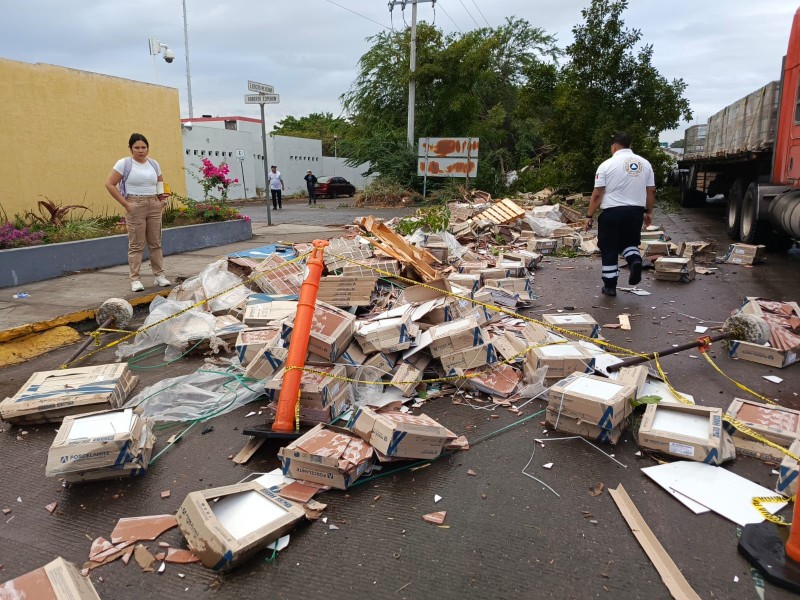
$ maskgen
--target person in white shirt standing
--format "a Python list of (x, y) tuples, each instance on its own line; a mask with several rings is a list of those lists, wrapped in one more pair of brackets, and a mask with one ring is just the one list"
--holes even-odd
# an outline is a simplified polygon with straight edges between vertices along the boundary
[(268, 174), (270, 192), (274, 210), (282, 209), (282, 192), (285, 188), (281, 174), (273, 164), (269, 173)]
[(164, 193), (164, 185), (161, 169), (156, 161), (148, 157), (149, 143), (143, 134), (135, 133), (130, 136), (129, 145), (131, 156), (117, 161), (106, 181), (105, 186), (109, 193), (125, 210), (125, 219), (129, 239), (128, 258), (132, 291), (139, 292), (145, 289), (140, 279), (140, 271), (145, 243), (149, 249), (151, 267), (155, 278), (155, 286), (167, 287), (172, 284), (164, 275), (162, 245), (162, 214), (168, 194)]
[(597, 169), (594, 188), (587, 211), (587, 229), (592, 228), (594, 215), (599, 209), (603, 209), (598, 221), (598, 244), (601, 253), (603, 286), (602, 293), (611, 297), (615, 296), (619, 273), (618, 260), (620, 253), (629, 266), (629, 285), (635, 286), (641, 281), (642, 259), (639, 249), (642, 226), (651, 224), (656, 191), (653, 168), (649, 162), (631, 151), (631, 137), (625, 133), (617, 133), (612, 138), (611, 151), (612, 157), (601, 164)]

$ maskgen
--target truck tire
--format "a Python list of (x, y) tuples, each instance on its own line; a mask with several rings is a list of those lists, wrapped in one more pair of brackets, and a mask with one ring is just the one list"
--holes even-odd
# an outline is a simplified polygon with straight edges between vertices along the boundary
[(742, 243), (751, 244), (757, 244), (762, 243), (768, 236), (771, 228), (769, 222), (764, 220), (759, 220), (758, 209), (758, 184), (754, 182), (748, 186), (743, 199), (739, 231), (739, 238)]
[(740, 231), (740, 227), (744, 194), (748, 186), (748, 182), (741, 178), (737, 178), (734, 182), (727, 194), (727, 208), (726, 231), (729, 238), (733, 240), (738, 240)]

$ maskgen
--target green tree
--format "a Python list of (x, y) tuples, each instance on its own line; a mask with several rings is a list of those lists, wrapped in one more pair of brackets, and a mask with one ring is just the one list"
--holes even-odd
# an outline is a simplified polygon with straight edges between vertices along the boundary
[[(527, 153), (540, 144), (542, 126), (535, 100), (542, 95), (541, 86), (554, 86), (556, 68), (541, 61), (546, 56), (554, 58), (559, 54), (552, 36), (520, 19), (510, 19), (500, 26), (444, 36), (441, 30), (423, 22), (418, 26), (416, 128), (416, 137), (467, 136), (481, 139), (477, 186), (494, 192), (505, 188), (505, 173), (518, 167), (522, 153)], [(415, 174), (416, 147), (407, 148), (406, 134), (409, 34), (408, 30), (381, 33), (371, 38), (372, 46), (360, 59), (358, 77), (342, 99), (353, 126), (347, 138), (347, 153), (353, 165), (370, 160), (373, 172), (391, 176), (406, 184), (418, 183)], [(533, 88), (523, 97), (525, 86)]]
[(344, 118), (334, 117), (332, 113), (325, 113), (314, 113), (301, 117), (288, 116), (274, 125), (272, 133), (276, 135), (289, 136), (313, 139), (320, 139), (322, 143), (322, 151), (324, 155), (334, 156), (335, 137), (343, 139), (351, 126)]
[(688, 101), (683, 95), (687, 84), (681, 79), (666, 80), (652, 64), (653, 46), (648, 44), (641, 45), (642, 34), (639, 30), (626, 28), (622, 16), (628, 4), (627, 0), (594, 0), (582, 12), (584, 21), (573, 28), (574, 42), (565, 49), (569, 61), (562, 70), (554, 92), (553, 117), (548, 123), (546, 136), (555, 148), (551, 158), (556, 164), (543, 167), (543, 175), (551, 176), (554, 171), (562, 173), (563, 183), (578, 189), (591, 187), (596, 166), (609, 156), (611, 134), (617, 131), (627, 131), (634, 140), (634, 149), (653, 163), (659, 181), (663, 181), (668, 171), (669, 159), (658, 147), (659, 133), (677, 127), (680, 119), (692, 120)]

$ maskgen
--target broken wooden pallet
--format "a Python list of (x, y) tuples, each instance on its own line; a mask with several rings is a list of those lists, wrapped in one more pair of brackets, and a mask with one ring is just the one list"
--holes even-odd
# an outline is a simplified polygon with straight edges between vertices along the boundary
[(525, 211), (514, 202), (508, 199), (504, 199), (497, 202), (487, 209), (478, 214), (474, 219), (475, 221), (484, 220), (488, 220), (497, 225), (510, 222), (525, 216)]
[(375, 237), (366, 239), (384, 253), (409, 266), (422, 277), (423, 282), (429, 282), (438, 278), (438, 273), (431, 265), (438, 262), (435, 256), (423, 249), (410, 244), (401, 236), (390, 229), (384, 224), (377, 221), (371, 216), (356, 219), (357, 224)]

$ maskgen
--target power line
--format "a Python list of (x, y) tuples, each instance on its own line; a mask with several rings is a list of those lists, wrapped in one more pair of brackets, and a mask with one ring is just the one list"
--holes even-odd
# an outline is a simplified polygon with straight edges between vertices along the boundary
[(439, 6), (444, 13), (457, 29), (463, 34), (463, 32), (449, 14), (444, 7), (441, 2), (441, 0), (439, 0)]
[(472, 0), (473, 5), (475, 5), (475, 7), (478, 11), (483, 19), (486, 23), (488, 27), (492, 27), (491, 26), (479, 7), (476, 2), (476, 0)]
[(332, 0), (324, 0), (329, 3), (336, 6), (348, 11), (362, 18), (372, 22), (384, 28), (384, 29), (391, 30), (390, 28), (383, 24), (373, 19), (355, 11)]
[(463, 0), (459, 0), (460, 3), (464, 9), (473, 21), (475, 23), (476, 27), (480, 28), (480, 26), (477, 21), (473, 16), (464, 3)]

